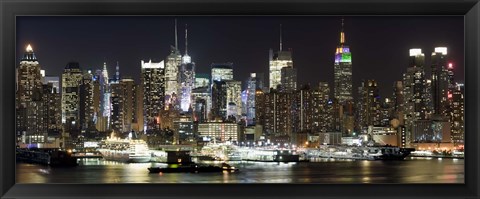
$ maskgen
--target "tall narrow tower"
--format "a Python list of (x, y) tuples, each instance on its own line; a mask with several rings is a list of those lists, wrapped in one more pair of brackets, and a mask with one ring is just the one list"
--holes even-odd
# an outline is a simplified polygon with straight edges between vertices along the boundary
[(192, 107), (192, 98), (191, 94), (194, 87), (195, 75), (195, 63), (191, 61), (191, 57), (188, 54), (188, 32), (187, 25), (185, 25), (185, 54), (182, 58), (182, 62), (180, 70), (180, 109), (184, 112), (188, 112)]
[(351, 53), (349, 47), (346, 43), (344, 29), (344, 21), (342, 18), (342, 26), (340, 34), (340, 42), (336, 49), (335, 55), (334, 70), (334, 98), (337, 99), (340, 104), (344, 104), (345, 102), (353, 99), (352, 92), (353, 94), (352, 77), (352, 62)]
[(293, 67), (292, 53), (289, 51), (283, 51), (282, 30), (282, 26), (280, 23), (279, 45), (279, 51), (275, 53), (274, 54), (272, 49), (270, 49), (269, 58), (269, 88), (272, 89), (276, 89), (279, 84), (280, 86), (282, 77), (281, 76), (281, 72), (282, 68), (289, 67)]
[(175, 46), (171, 46), (170, 55), (168, 55), (166, 59), (165, 70), (165, 109), (176, 108), (178, 109), (179, 105), (178, 96), (180, 88), (179, 79), (179, 69), (182, 63), (182, 57), (178, 49), (177, 28), (177, 22), (175, 18)]

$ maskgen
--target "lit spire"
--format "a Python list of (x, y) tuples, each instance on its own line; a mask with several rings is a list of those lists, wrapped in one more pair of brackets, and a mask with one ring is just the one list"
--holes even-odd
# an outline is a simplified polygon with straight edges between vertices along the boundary
[(342, 26), (340, 34), (340, 44), (344, 44), (345, 42), (344, 27), (344, 18), (342, 18), (342, 24), (341, 24)]
[(26, 46), (26, 51), (29, 52), (33, 52), (33, 49), (29, 43), (27, 47)]
[(175, 17), (175, 48), (178, 52), (178, 46), (177, 31), (177, 20)]
[(105, 61), (104, 64), (102, 73), (104, 77), (106, 83), (108, 83), (108, 76), (107, 65)]
[(185, 55), (188, 55), (188, 28), (186, 23), (185, 26)]
[(118, 82), (120, 80), (119, 69), (119, 63), (117, 60), (116, 71), (116, 81)]
[(279, 45), (280, 49), (279, 47), (280, 51), (282, 51), (282, 24), (280, 24), (280, 35), (279, 39), (280, 39)]
[(187, 64), (187, 63), (191, 63), (191, 58), (188, 54), (188, 33), (187, 24), (185, 24), (185, 54), (182, 58), (182, 63)]

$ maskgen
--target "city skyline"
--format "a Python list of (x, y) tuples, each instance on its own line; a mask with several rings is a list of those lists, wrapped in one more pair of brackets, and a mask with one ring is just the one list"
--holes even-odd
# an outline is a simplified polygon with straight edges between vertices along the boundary
[[(34, 42), (24, 43), (25, 49), (16, 69), (16, 97), (15, 110), (16, 160), (21, 167), (24, 163), (84, 168), (103, 165), (110, 167), (109, 161), (125, 163), (139, 163), (135, 167), (144, 171), (141, 175), (176, 173), (217, 173), (237, 175), (237, 171), (264, 176), (265, 172), (246, 162), (279, 163), (267, 173), (283, 174), (280, 163), (288, 163), (292, 170), (307, 171), (307, 182), (314, 182), (317, 174), (310, 174), (309, 169), (317, 170), (325, 160), (347, 165), (344, 160), (366, 161), (399, 160), (398, 164), (385, 165), (387, 169), (377, 169), (389, 174), (396, 165), (405, 168), (404, 161), (425, 165), (416, 158), (452, 158), (453, 163), (464, 158), (465, 136), (465, 85), (463, 81), (463, 50), (459, 50), (459, 31), (453, 18), (413, 18), (400, 22), (397, 17), (385, 24), (378, 18), (363, 18), (375, 21), (364, 25), (361, 20), (350, 19), (338, 16), (330, 18), (331, 26), (325, 21), (316, 22), (328, 28), (315, 31), (303, 31), (310, 21), (305, 18), (278, 19), (257, 17), (253, 18), (171, 18), (175, 26), (166, 22), (159, 28), (145, 24), (145, 18), (55, 18), (50, 21), (54, 28), (41, 27), (53, 33), (45, 35), (39, 31), (30, 31), (40, 47)], [(56, 61), (64, 61), (64, 57), (72, 56), (65, 66), (41, 60), (53, 53)], [(455, 177), (448, 177), (448, 181), (462, 182), (464, 173), (460, 170)], [(339, 176), (345, 175), (349, 182), (354, 182), (357, 174), (334, 172)], [(214, 182), (215, 176), (205, 176), (209, 181), (189, 179), (190, 182)], [(54, 20), (64, 20), (77, 29), (64, 29), (65, 25)], [(336, 42), (327, 53), (321, 50), (331, 41)], [(452, 175), (452, 171), (441, 170), (438, 175)], [(96, 63), (101, 55), (105, 56), (99, 67)], [(277, 28), (271, 27), (260, 23), (278, 24)], [(169, 46), (169, 52), (161, 52), (164, 46)], [(129, 170), (130, 166), (121, 164), (120, 168)], [(388, 182), (393, 182), (399, 177), (389, 177)], [(111, 22), (106, 25), (92, 19)], [(167, 38), (173, 39), (173, 44), (167, 45)], [(259, 19), (248, 24), (242, 24), (251, 19)], [(248, 184), (256, 177), (246, 177)], [(95, 174), (89, 181), (99, 180)], [(83, 27), (82, 23), (90, 23), (89, 28)], [(207, 65), (208, 56), (214, 56)], [(329, 41), (322, 45), (315, 45), (323, 41)], [(317, 56), (308, 58), (309, 52)], [(125, 23), (116, 25), (118, 19)], [(133, 25), (146, 28), (135, 29)], [(81, 171), (71, 173), (84, 175)], [(19, 42), (26, 40), (22, 35)]]
[[(109, 71), (114, 71), (118, 60), (121, 76), (132, 76), (138, 83), (140, 74), (140, 60), (148, 61), (150, 58), (157, 61), (165, 60), (169, 53), (170, 46), (175, 45), (174, 34), (174, 19), (178, 19), (179, 51), (184, 54), (183, 26), (188, 23), (189, 31), (189, 54), (196, 65), (196, 73), (210, 73), (210, 63), (232, 62), (234, 66), (234, 79), (245, 82), (251, 72), (262, 73), (268, 78), (268, 50), (278, 51), (279, 47), (279, 24), (282, 24), (283, 49), (292, 49), (293, 53), (294, 66), (298, 71), (298, 87), (307, 83), (315, 87), (319, 81), (333, 83), (334, 48), (338, 45), (342, 16), (324, 17), (170, 17), (19, 17), (17, 24), (17, 60), (24, 51), (22, 47), (31, 44), (42, 66), (48, 75), (59, 76), (65, 65), (71, 61), (78, 61), (82, 69), (99, 69), (106, 60)], [(454, 63), (455, 81), (463, 82), (463, 17), (356, 17), (346, 16), (344, 22), (345, 39), (352, 52), (354, 97), (362, 80), (374, 79), (379, 83), (381, 97), (391, 97), (394, 81), (400, 80), (408, 65), (408, 50), (412, 48), (421, 48), (426, 55), (426, 65), (429, 65), (430, 52), (436, 47), (443, 46), (448, 48), (449, 61)], [(126, 28), (133, 23), (138, 29)], [(68, 49), (60, 47), (68, 44)], [(47, 27), (38, 30), (37, 26)], [(251, 43), (259, 46), (252, 48)], [(151, 24), (160, 24), (157, 28)], [(63, 37), (54, 37), (57, 33)], [(411, 29), (404, 27), (416, 27)]]

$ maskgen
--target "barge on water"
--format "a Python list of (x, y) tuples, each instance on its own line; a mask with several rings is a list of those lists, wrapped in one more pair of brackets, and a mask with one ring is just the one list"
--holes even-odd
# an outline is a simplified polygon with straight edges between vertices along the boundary
[(204, 165), (192, 164), (184, 165), (172, 164), (167, 167), (152, 167), (148, 168), (149, 172), (152, 173), (190, 173), (219, 172), (224, 172), (222, 171), (233, 172), (238, 171), (238, 169), (223, 162), (222, 166)]

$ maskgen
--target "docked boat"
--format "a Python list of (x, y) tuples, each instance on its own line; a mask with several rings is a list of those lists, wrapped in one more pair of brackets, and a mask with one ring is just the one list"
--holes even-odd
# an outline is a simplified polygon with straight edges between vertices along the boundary
[(16, 149), (16, 160), (31, 163), (35, 163), (39, 164), (48, 165), (54, 167), (72, 167), (78, 165), (77, 158), (72, 156), (72, 154), (66, 151), (62, 151), (57, 149)]
[(238, 169), (223, 162), (222, 166), (204, 165), (193, 164), (181, 165), (173, 164), (168, 167), (152, 167), (148, 168), (149, 172), (152, 173), (193, 173), (214, 172), (221, 172), (225, 171), (230, 172), (238, 171)]
[(115, 138), (112, 133), (112, 136), (103, 142), (101, 146), (98, 150), (102, 155), (105, 160), (117, 161), (121, 162), (134, 163), (143, 163), (151, 161), (152, 156), (149, 151), (147, 144), (144, 140), (140, 139), (129, 138), (123, 139)]
[(239, 152), (242, 160), (248, 161), (271, 162), (299, 162), (300, 160), (300, 155), (293, 149), (276, 149), (258, 148), (254, 148), (240, 147), (242, 148), (238, 148), (238, 152)]

